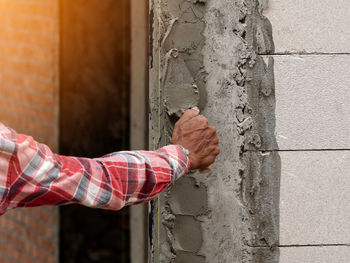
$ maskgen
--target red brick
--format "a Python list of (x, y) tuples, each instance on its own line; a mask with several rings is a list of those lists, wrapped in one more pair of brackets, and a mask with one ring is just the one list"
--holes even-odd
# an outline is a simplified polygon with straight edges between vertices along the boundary
[(9, 72), (5, 70), (3, 70), (0, 74), (0, 80), (3, 85), (9, 84), (12, 85), (23, 88), (25, 90), (29, 90), (33, 92), (33, 93), (44, 94), (54, 96), (54, 92), (55, 88), (54, 83), (51, 81), (47, 81), (36, 78), (32, 76), (22, 76), (24, 75), (16, 72)]
[(5, 87), (0, 84), (0, 94), (5, 98), (16, 101), (22, 101), (26, 103), (27, 104), (31, 104), (34, 106), (32, 107), (41, 108), (47, 108), (52, 109), (54, 104), (55, 104), (55, 98), (52, 96), (48, 96), (45, 94), (34, 94), (25, 90), (21, 90), (20, 88), (11, 88)]
[(52, 217), (52, 214), (55, 213), (55, 208), (51, 207), (53, 208), (48, 209), (51, 211), (48, 211), (44, 209), (30, 208), (26, 209), (26, 213), (27, 213), (33, 217), (38, 218), (47, 223), (48, 224), (53, 224), (57, 223), (57, 221), (55, 217)]
[(9, 44), (14, 43), (20, 44), (18, 43), (20, 43), (24, 45), (41, 48), (48, 49), (52, 48), (54, 45), (58, 45), (58, 40), (54, 37), (56, 36), (48, 36), (30, 33), (11, 30), (7, 28), (0, 28), (0, 41), (4, 42), (8, 42)]
[(1, 49), (0, 56), (2, 54), (7, 57), (15, 59), (21, 59), (25, 58), (27, 60), (34, 61), (35, 63), (39, 63), (45, 65), (52, 65), (53, 62), (55, 58), (53, 53), (49, 50), (42, 50), (35, 48), (27, 46), (13, 45), (2, 43), (0, 43), (0, 51)]
[(0, 10), (6, 10), (7, 14), (27, 15), (32, 16), (43, 17), (47, 17), (51, 18), (55, 16), (57, 12), (57, 9), (55, 5), (45, 5), (28, 0), (26, 1), (0, 1)]
[[(57, 117), (55, 113), (57, 106), (57, 75), (59, 45), (58, 12), (59, 0), (0, 0), (0, 54), (0, 121), (21, 132), (32, 135), (38, 140), (45, 143), (54, 148), (56, 143)], [(57, 239), (54, 237), (57, 220), (57, 214), (55, 209), (47, 209), (38, 208), (34, 209), (20, 209), (12, 211), (0, 218), (0, 233), (1, 239), (7, 242), (0, 241), (0, 263), (43, 263), (54, 262), (54, 258)]]
[(1, 97), (0, 98), (0, 103), (5, 110), (6, 108), (6, 111), (10, 112), (18, 116), (25, 116), (42, 123), (50, 123), (50, 124), (54, 123), (55, 117), (54, 112), (52, 111), (48, 111), (36, 108), (33, 108), (26, 104), (24, 105), (19, 102), (12, 102), (5, 98)]
[(22, 31), (28, 31), (34, 33), (41, 33), (44, 35), (51, 35), (55, 33), (56, 26), (56, 22), (54, 20), (50, 19), (46, 19), (27, 16), (22, 16), (14, 15), (10, 13), (6, 12), (0, 16), (0, 23), (2, 24), (4, 28), (12, 29), (12, 30), (21, 32)]
[(7, 70), (16, 72), (34, 76), (47, 79), (52, 79), (54, 78), (56, 73), (55, 68), (56, 67), (49, 67), (47, 66), (34, 64), (33, 62), (22, 61), (18, 61), (14, 59), (8, 58), (0, 58), (0, 68), (6, 68)]

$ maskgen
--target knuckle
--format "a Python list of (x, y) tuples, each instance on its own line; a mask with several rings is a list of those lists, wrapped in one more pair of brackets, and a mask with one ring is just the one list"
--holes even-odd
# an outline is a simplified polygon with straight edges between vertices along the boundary
[(212, 134), (215, 135), (216, 135), (217, 131), (215, 127), (213, 126), (209, 126), (209, 128)]
[(219, 140), (216, 136), (212, 141), (212, 144), (217, 145), (219, 144)]
[(197, 118), (202, 122), (208, 124), (208, 122), (207, 118), (202, 115), (201, 115)]
[(205, 137), (208, 141), (208, 143), (211, 143), (212, 141), (213, 135), (212, 131), (208, 130), (205, 130)]
[(216, 128), (214, 126), (210, 125), (209, 128), (211, 130), (215, 132), (216, 134)]
[(216, 156), (213, 156), (210, 160), (210, 164), (213, 164), (215, 161), (216, 160)]

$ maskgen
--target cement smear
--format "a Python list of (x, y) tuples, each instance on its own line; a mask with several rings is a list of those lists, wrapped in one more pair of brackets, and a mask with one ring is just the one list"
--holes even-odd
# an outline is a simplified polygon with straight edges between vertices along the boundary
[[(188, 109), (199, 106), (199, 102), (200, 98), (199, 91), (194, 79), (189, 71), (185, 62), (183, 58), (184, 56), (183, 54), (179, 53), (177, 49), (171, 49), (166, 55), (165, 67), (162, 73), (163, 80), (162, 86), (164, 90), (165, 94), (165, 100), (167, 111), (170, 116), (174, 115), (180, 118), (184, 112)], [(173, 28), (172, 24), (169, 28)], [(166, 31), (170, 34), (172, 32)]]
[(152, 204), (151, 227), (151, 262), (278, 262), (278, 213), (280, 166), (279, 155), (275, 152), (270, 153), (261, 150), (276, 143), (274, 136), (274, 100), (273, 61), (266, 61), (258, 54), (268, 54), (274, 51), (270, 23), (261, 14), (261, 9), (267, 6), (267, 1), (249, 0), (162, 0), (160, 7), (158, 1), (152, 2), (151, 13), (153, 24), (150, 84), (151, 98), (151, 135), (150, 139), (153, 149), (169, 143), (175, 117), (188, 107), (199, 103), (203, 113), (218, 130), (222, 151), (209, 176), (193, 173), (184, 177)]

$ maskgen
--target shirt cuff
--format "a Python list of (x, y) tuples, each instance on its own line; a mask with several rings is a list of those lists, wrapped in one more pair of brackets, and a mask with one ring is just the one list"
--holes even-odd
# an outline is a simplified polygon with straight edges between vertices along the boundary
[(189, 171), (190, 165), (190, 161), (185, 149), (182, 147), (178, 145), (169, 145), (159, 149), (164, 152), (169, 156), (169, 160), (171, 171), (172, 178), (171, 181), (173, 183), (184, 175)]

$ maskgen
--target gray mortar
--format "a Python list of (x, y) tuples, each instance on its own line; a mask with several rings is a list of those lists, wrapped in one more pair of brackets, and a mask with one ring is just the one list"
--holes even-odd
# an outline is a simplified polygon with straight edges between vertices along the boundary
[[(199, 91), (194, 79), (189, 71), (181, 53), (179, 53), (177, 49), (172, 49), (166, 54), (165, 67), (163, 73), (163, 87), (165, 95), (165, 105), (169, 116), (176, 115), (174, 116), (181, 117), (184, 112), (188, 109), (199, 106), (199, 102), (200, 98)], [(170, 28), (173, 28), (172, 24)]]
[[(153, 64), (150, 76), (151, 90), (151, 128), (151, 139), (153, 149), (169, 143), (172, 130), (173, 116), (179, 117), (186, 109), (196, 106), (204, 109), (206, 102), (205, 77), (206, 73), (203, 69), (203, 58), (201, 51), (204, 44), (204, 37), (202, 33), (205, 25), (203, 19), (205, 8), (205, 1), (162, 1), (161, 24), (159, 29), (158, 20), (158, 1), (152, 2), (151, 10), (155, 10), (153, 20), (153, 47), (151, 60)], [(198, 217), (207, 210), (206, 197), (206, 186), (198, 183), (193, 179), (187, 177), (179, 181), (174, 188), (168, 190), (159, 200), (161, 207), (158, 212), (158, 203), (153, 203), (154, 209), (154, 227), (151, 231), (154, 238), (151, 254), (151, 262), (177, 262), (183, 262), (181, 258), (185, 257), (194, 262), (203, 262), (204, 257), (196, 254), (202, 246), (201, 223)], [(161, 76), (158, 75), (159, 69), (155, 61), (158, 61), (158, 43), (161, 43), (160, 58), (160, 68)], [(162, 87), (159, 105), (158, 80), (159, 76)], [(193, 191), (193, 196), (188, 195), (189, 191)], [(202, 204), (198, 209), (198, 202)], [(157, 136), (160, 130), (161, 137)], [(161, 218), (157, 217), (161, 212)], [(179, 188), (182, 184), (184, 188)]]
[[(152, 204), (151, 233), (151, 262), (201, 262), (215, 263), (228, 262), (278, 262), (279, 217), (278, 212), (280, 169), (280, 160), (277, 152), (267, 153), (260, 151), (267, 145), (276, 145), (274, 134), (275, 121), (274, 112), (275, 105), (273, 71), (273, 60), (265, 62), (259, 54), (274, 53), (270, 22), (260, 14), (262, 9), (267, 6), (267, 1), (249, 0), (162, 0), (161, 24), (158, 28), (158, 0), (151, 2), (151, 12), (153, 24), (150, 84), (150, 110), (151, 148), (157, 148), (169, 143), (174, 122), (174, 115), (178, 115), (187, 108), (199, 103), (202, 112), (217, 129), (221, 144), (221, 153), (208, 176), (194, 172), (184, 177)], [(161, 43), (160, 55), (161, 89), (160, 98), (158, 94), (158, 43)], [(175, 49), (178, 53), (176, 57), (169, 56)]]

